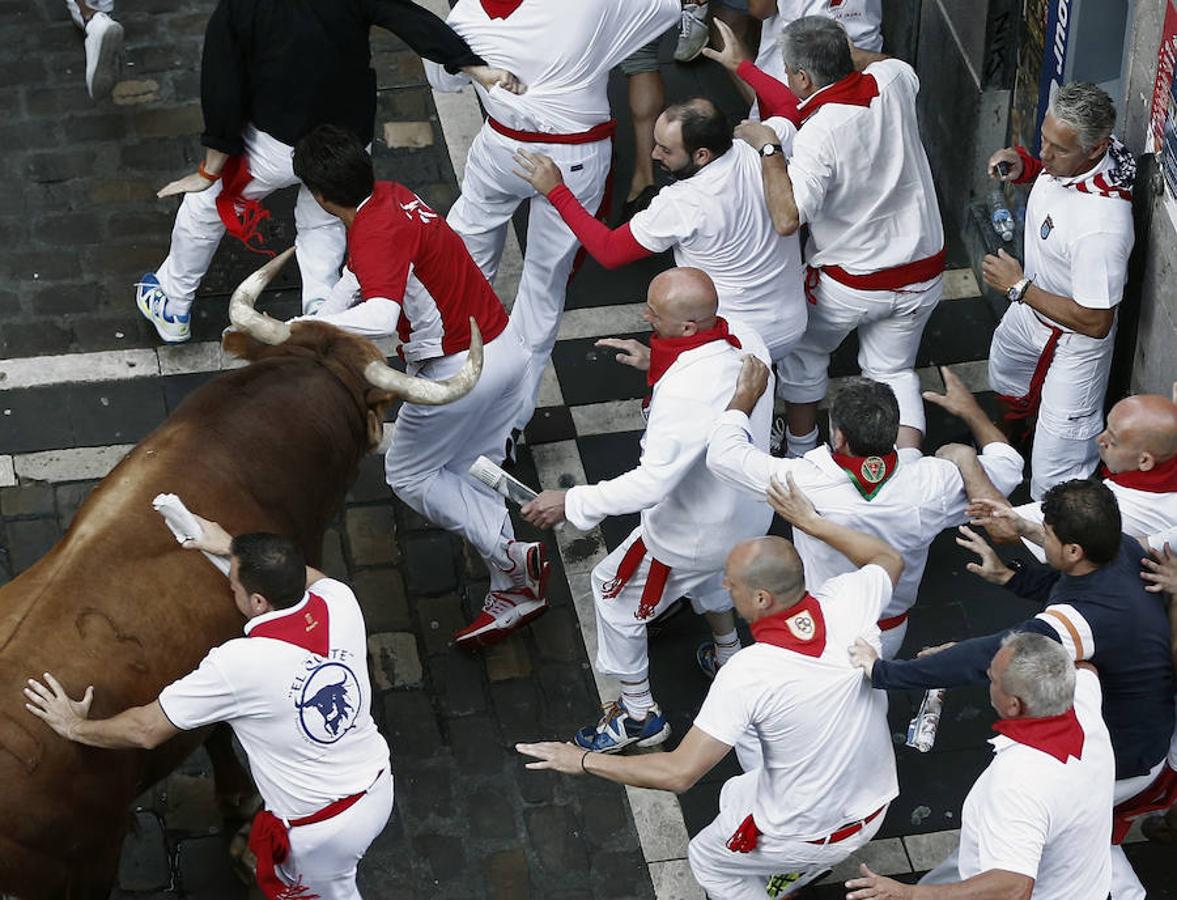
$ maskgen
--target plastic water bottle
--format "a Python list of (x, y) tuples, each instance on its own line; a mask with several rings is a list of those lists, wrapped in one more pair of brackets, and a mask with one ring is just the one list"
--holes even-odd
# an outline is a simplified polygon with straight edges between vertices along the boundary
[(1004, 242), (1011, 242), (1015, 233), (1015, 225), (1013, 216), (1008, 207), (1003, 193), (998, 187), (989, 193), (988, 203), (993, 229), (1001, 237)]
[(908, 727), (906, 745), (916, 749), (922, 753), (927, 753), (933, 748), (941, 714), (945, 689), (938, 688), (927, 691), (916, 715), (911, 721)]

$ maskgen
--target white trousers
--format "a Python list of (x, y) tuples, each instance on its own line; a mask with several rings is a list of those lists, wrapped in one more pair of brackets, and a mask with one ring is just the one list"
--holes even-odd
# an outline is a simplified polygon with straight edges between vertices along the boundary
[(275, 868), (279, 877), (289, 885), (301, 885), (324, 900), (358, 900), (361, 896), (356, 885), (357, 865), (372, 842), (383, 830), (389, 819), (393, 805), (393, 778), (386, 768), (364, 797), (339, 815), (318, 823), (289, 829), (290, 852), (286, 860)]
[[(522, 202), (529, 202), (529, 217), (523, 270), (511, 316), (532, 356), (527, 398), (514, 423), (521, 430), (533, 415), (541, 377), (555, 343), (567, 287), (579, 243), (552, 205), (514, 172), (513, 155), (519, 145), (484, 125), (470, 147), (459, 197), (447, 217), (448, 224), (463, 238), (469, 252), (490, 283), (494, 282), (512, 216)], [(590, 213), (596, 213), (602, 201), (613, 152), (610, 140), (584, 144), (527, 144), (528, 151), (549, 155), (559, 167), (567, 186)]]
[[(109, 15), (114, 13), (114, 0), (88, 0), (86, 5), (97, 12), (102, 12)], [(84, 30), (85, 24), (75, 0), (66, 0), (66, 7), (75, 23), (80, 28)]]
[(648, 550), (637, 569), (615, 597), (605, 598), (605, 586), (617, 576), (619, 566), (628, 549), (641, 535), (640, 525), (625, 540), (594, 568), (591, 574), (591, 584), (595, 605), (598, 644), (596, 662), (598, 671), (631, 680), (645, 678), (648, 674), (647, 624), (678, 598), (689, 596), (696, 613), (728, 611), (733, 607), (730, 597), (722, 585), (722, 572), (714, 569), (696, 570), (672, 568), (660, 600), (648, 617), (640, 619), (636, 616), (653, 558)]
[[(295, 247), (303, 285), (303, 309), (307, 310), (309, 301), (326, 298), (338, 279), (346, 248), (346, 230), (341, 221), (322, 209), (293, 173), (292, 164), (293, 148), (249, 124), (243, 134), (246, 156), (252, 178), (243, 191), (244, 198), (259, 200), (282, 188), (300, 184), (294, 212), (296, 232)], [(218, 181), (204, 191), (185, 194), (174, 223), (169, 254), (156, 272), (162, 289), (169, 299), (169, 311), (187, 312), (200, 283), (206, 273), (225, 230), (215, 204), (223, 183)]]
[[(1103, 429), (1103, 407), (1111, 365), (1116, 329), (1115, 325), (1107, 337), (1099, 339), (1076, 333), (1063, 333), (1043, 385), (1031, 461), (1031, 497), (1040, 501), (1049, 488), (1065, 480), (1088, 477), (1098, 465), (1098, 448), (1093, 440)], [(1033, 373), (1050, 333), (1050, 328), (1041, 321), (1031, 308), (1021, 304), (1011, 304), (992, 336), (987, 375), (992, 389), (1001, 394), (1020, 397), (1028, 392)]]
[[(495, 463), (501, 462), (507, 437), (524, 398), (528, 371), (528, 354), (512, 324), (485, 346), (482, 375), (469, 394), (452, 403), (439, 406), (404, 404), (399, 411), (385, 463), (386, 479), (391, 488), (407, 505), (437, 525), (466, 539), (489, 564), (514, 535), (503, 498), (466, 474), (478, 455), (485, 455)], [(410, 365), (409, 372), (438, 381), (451, 376), (459, 370), (469, 354), (462, 352), (428, 361), (420, 366)]]
[(844, 286), (822, 273), (815, 290), (816, 304), (810, 305), (807, 330), (780, 370), (780, 396), (793, 403), (817, 403), (827, 395), (829, 356), (852, 330), (857, 329), (860, 347), (858, 361), (863, 376), (890, 385), (898, 401), (901, 424), (926, 432), (926, 422), (919, 381), (913, 369), (924, 327), (943, 295), (943, 276), (898, 291), (861, 291)]
[[(755, 788), (759, 773), (755, 771), (728, 779), (721, 791), (718, 816), (690, 841), (688, 855), (693, 876), (713, 900), (765, 900), (767, 882), (773, 875), (800, 875), (794, 884), (799, 887), (823, 870), (837, 865), (872, 839), (881, 826), (886, 814), (878, 815), (858, 832), (842, 841), (829, 844), (813, 844), (803, 841), (760, 835), (756, 849), (748, 853), (732, 852), (725, 844), (752, 811)], [(831, 827), (835, 829), (849, 823), (839, 823)]]

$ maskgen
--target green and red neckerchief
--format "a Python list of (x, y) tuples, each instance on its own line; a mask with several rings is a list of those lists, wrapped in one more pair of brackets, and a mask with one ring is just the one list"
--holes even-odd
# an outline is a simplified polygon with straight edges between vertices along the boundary
[(850, 478), (851, 482), (866, 500), (872, 500), (895, 472), (898, 464), (898, 453), (893, 449), (890, 453), (883, 455), (857, 456), (830, 451), (832, 459)]

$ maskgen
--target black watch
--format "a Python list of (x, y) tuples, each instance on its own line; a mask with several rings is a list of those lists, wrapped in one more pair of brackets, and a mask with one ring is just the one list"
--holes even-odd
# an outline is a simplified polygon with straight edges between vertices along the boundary
[(765, 158), (772, 156), (780, 155), (783, 156), (783, 149), (780, 144), (770, 143), (762, 146), (759, 151), (760, 155)]

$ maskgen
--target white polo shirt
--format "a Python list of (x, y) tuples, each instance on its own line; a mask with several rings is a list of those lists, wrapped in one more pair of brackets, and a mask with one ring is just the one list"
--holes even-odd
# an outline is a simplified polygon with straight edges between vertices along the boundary
[[(631, 233), (640, 245), (656, 253), (673, 247), (676, 266), (700, 268), (712, 278), (719, 296), (719, 315), (757, 329), (775, 359), (799, 337), (806, 327), (808, 314), (803, 288), (803, 269), (798, 236), (782, 237), (775, 231), (764, 193), (761, 159), (757, 151), (740, 139), (727, 152), (690, 177), (665, 186), (646, 209), (634, 215), (630, 222)], [(788, 154), (797, 130), (784, 118), (772, 118), (765, 123), (775, 131)]]
[(1075, 712), (1086, 737), (1080, 759), (1069, 756), (1065, 764), (1046, 752), (1016, 742), (1002, 734), (990, 740), (996, 756), (971, 789), (963, 805), (959, 865), (962, 881), (996, 868), (1035, 878), (1033, 900), (1107, 900), (1111, 882), (1110, 848), (1115, 765), (1109, 734), (1101, 715), (1101, 691), (1097, 675), (1081, 668), (1076, 674)]
[[(735, 811), (742, 816), (751, 813), (761, 832), (776, 837), (806, 840), (821, 839), (843, 825), (865, 818), (898, 795), (896, 768), (888, 722), (886, 692), (875, 691), (849, 659), (848, 649), (859, 636), (878, 646), (877, 618), (891, 596), (891, 580), (881, 567), (872, 565), (826, 582), (815, 593), (825, 632), (824, 648), (817, 657), (759, 641), (742, 649), (720, 669), (693, 724), (715, 739), (733, 746), (751, 729), (757, 734), (763, 755), (752, 809)], [(814, 625), (803, 622), (793, 626), (814, 634)]]
[[(801, 222), (810, 226), (810, 242), (805, 255), (812, 266), (839, 265), (852, 274), (866, 274), (922, 260), (939, 252), (944, 247), (944, 235), (932, 175), (919, 132), (916, 110), (919, 81), (911, 66), (895, 58), (869, 64), (864, 71), (875, 78), (880, 94), (866, 107), (834, 103), (822, 106), (802, 124), (795, 139), (788, 169)], [(800, 105), (803, 113), (819, 92)]]
[(1134, 227), (1131, 202), (1080, 191), (1069, 186), (1111, 170), (1112, 162), (1110, 153), (1092, 170), (1072, 179), (1057, 179), (1044, 171), (1035, 180), (1027, 205), (1024, 242), (1025, 274), (1045, 291), (1073, 299), (1082, 307), (1108, 309), (1119, 305), (1127, 275), (1127, 265), (1134, 241)]
[[(574, 2), (525, 2), (504, 18), (491, 18), (479, 0), (458, 0), (446, 21), (488, 65), (512, 71), (528, 88), (521, 96), (495, 87), (488, 92), (475, 82), (475, 88), (489, 116), (514, 129), (552, 133), (578, 133), (611, 119), (607, 88), (609, 71), (621, 61), (680, 22), (681, 8), (680, 0), (578, 0)], [(440, 65), (425, 59), (426, 73), (432, 87), (445, 91), (459, 90), (471, 81), (464, 73), (450, 74)]]
[[(389, 750), (370, 714), (371, 695), (367, 664), (366, 633), (361, 610), (350, 588), (328, 577), (313, 583), (299, 605), (258, 616), (245, 624), (246, 637), (235, 639), (211, 650), (196, 670), (163, 689), (158, 700), (167, 718), (179, 729), (191, 730), (221, 721), (229, 723), (249, 758), (251, 771), (267, 809), (283, 820), (304, 817), (341, 798), (366, 790), (389, 764)], [(259, 633), (280, 634), (284, 637), (261, 637)]]
[(814, 15), (822, 15), (836, 20), (844, 27), (852, 43), (862, 49), (877, 52), (883, 49), (881, 0), (842, 0), (836, 3), (829, 0), (777, 0), (778, 14), (763, 20), (759, 52), (756, 61), (757, 67), (781, 81), (785, 80), (783, 59), (778, 43), (785, 26), (798, 18)]
[[(1168, 540), (1173, 551), (1177, 553), (1177, 541), (1173, 532), (1177, 527), (1177, 493), (1159, 493), (1124, 487), (1109, 479), (1102, 481), (1114, 493), (1121, 515), (1121, 530), (1147, 546), (1160, 551)], [(1043, 522), (1041, 503), (1035, 502), (1016, 507), (1015, 511), (1024, 518), (1039, 524)], [(1046, 561), (1043, 547), (1023, 539), (1024, 544), (1040, 562)]]
[[(917, 448), (899, 449), (897, 470), (870, 501), (853, 484), (849, 475), (834, 462), (829, 446), (823, 445), (797, 459), (778, 459), (761, 450), (750, 440), (746, 415), (736, 410), (728, 410), (719, 418), (712, 432), (708, 450), (708, 465), (721, 481), (753, 493), (763, 501), (773, 475), (783, 484), (790, 473), (821, 514), (832, 521), (879, 537), (903, 554), (905, 569), (883, 613), (884, 617), (898, 616), (915, 605), (931, 542), (945, 528), (965, 523), (967, 499), (959, 469), (951, 461), (923, 456)], [(807, 587), (812, 591), (832, 577), (855, 570), (851, 561), (827, 544), (795, 530), (794, 543), (804, 563)], [(1021, 483), (1023, 464), (1021, 456), (1008, 444), (995, 442), (985, 446), (978, 459), (997, 488), (1007, 495)]]

